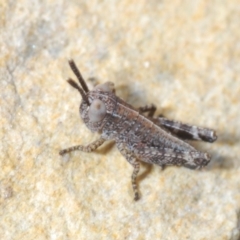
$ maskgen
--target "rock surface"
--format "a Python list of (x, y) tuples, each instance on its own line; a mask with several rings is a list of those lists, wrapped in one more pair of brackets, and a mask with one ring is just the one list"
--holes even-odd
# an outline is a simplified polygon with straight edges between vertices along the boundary
[[(217, 239), (240, 240), (240, 110), (240, 30), (240, 13), (239, 0), (207, 1), (176, 0), (168, 1), (149, 0), (131, 1), (38, 1), (21, 0), (17, 1), (0, 1), (0, 78), (0, 135), (1, 139), (0, 172), (0, 235), (3, 240), (22, 239), (159, 239), (163, 240), (188, 239), (194, 240)], [(97, 134), (92, 134), (80, 120), (78, 111), (80, 98), (78, 93), (67, 84), (65, 80), (73, 76), (66, 61), (71, 58), (75, 60), (85, 78), (96, 77), (98, 82), (113, 81), (116, 86), (117, 94), (135, 107), (154, 102), (159, 107), (158, 112), (169, 118), (216, 129), (219, 137), (217, 143), (211, 144), (194, 142), (194, 146), (213, 155), (211, 163), (201, 172), (177, 167), (169, 167), (162, 171), (160, 167), (143, 164), (138, 182), (141, 193), (141, 199), (134, 203), (130, 177), (132, 168), (112, 144), (106, 144), (93, 154), (77, 152), (65, 157), (58, 156), (59, 149), (79, 144), (86, 144), (98, 138)], [(89, 87), (93, 88), (93, 81), (89, 80)]]

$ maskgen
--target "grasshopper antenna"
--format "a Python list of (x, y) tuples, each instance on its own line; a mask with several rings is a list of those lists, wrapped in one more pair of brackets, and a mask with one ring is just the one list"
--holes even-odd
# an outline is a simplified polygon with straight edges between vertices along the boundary
[(75, 81), (70, 78), (66, 81), (71, 85), (71, 86), (78, 90), (81, 95), (83, 99), (87, 104), (88, 105), (90, 105), (87, 97), (85, 93), (81, 88)]
[(86, 83), (81, 74), (74, 61), (73, 60), (69, 60), (69, 64), (72, 70), (78, 79), (79, 82), (85, 92), (85, 93), (89, 92), (89, 90)]

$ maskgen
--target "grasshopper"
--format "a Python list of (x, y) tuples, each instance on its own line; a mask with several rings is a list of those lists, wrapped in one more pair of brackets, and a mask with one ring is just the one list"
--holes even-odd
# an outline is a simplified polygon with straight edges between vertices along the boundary
[(136, 179), (140, 169), (140, 161), (158, 165), (160, 166), (173, 165), (182, 166), (193, 169), (200, 169), (205, 166), (210, 162), (210, 155), (199, 151), (184, 140), (201, 140), (207, 142), (214, 142), (217, 138), (215, 131), (207, 128), (198, 127), (167, 119), (163, 117), (153, 117), (156, 110), (155, 105), (148, 105), (137, 109), (130, 105), (120, 98), (116, 96), (113, 82), (107, 82), (96, 86), (90, 91), (85, 81), (73, 60), (69, 60), (69, 65), (79, 81), (80, 85), (70, 78), (68, 82), (71, 86), (78, 90), (82, 98), (80, 106), (80, 115), (83, 121), (92, 132), (99, 132), (102, 136), (95, 141), (85, 146), (80, 145), (61, 150), (58, 154), (63, 155), (77, 150), (85, 152), (92, 152), (102, 145), (105, 141), (110, 140), (115, 141), (117, 147), (120, 152), (133, 167), (133, 172), (131, 177), (134, 196), (134, 200), (139, 200), (139, 194)]

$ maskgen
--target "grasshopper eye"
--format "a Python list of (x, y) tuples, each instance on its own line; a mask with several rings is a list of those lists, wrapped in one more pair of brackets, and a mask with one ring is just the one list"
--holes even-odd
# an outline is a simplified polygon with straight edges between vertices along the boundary
[(100, 100), (98, 99), (94, 99), (89, 108), (89, 113), (88, 111), (90, 121), (92, 122), (96, 122), (101, 121), (104, 117), (106, 113), (106, 107), (104, 103)]
[(98, 90), (109, 92), (113, 92), (114, 94), (115, 90), (114, 85), (112, 82), (105, 82), (107, 83), (100, 84), (96, 86), (95, 86), (94, 90), (100, 89)]

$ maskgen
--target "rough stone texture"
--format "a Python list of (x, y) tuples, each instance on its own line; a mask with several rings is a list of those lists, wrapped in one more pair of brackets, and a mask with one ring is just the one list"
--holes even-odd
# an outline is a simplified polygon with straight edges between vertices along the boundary
[[(31, 0), (7, 1), (1, 0), (0, 5), (0, 135), (1, 139), (0, 172), (0, 238), (5, 240), (20, 239), (136, 239), (140, 240), (151, 239), (171, 240), (180, 239), (202, 240), (209, 239), (240, 239), (240, 123), (240, 9), (239, 0), (207, 1), (178, 0), (166, 1), (151, 0), (95, 1), (43, 1)], [(58, 154), (59, 149), (77, 144), (86, 144), (96, 139), (97, 135), (88, 131), (79, 118), (78, 110), (80, 97), (78, 93), (67, 84), (65, 78), (73, 76), (66, 61), (71, 58), (75, 59), (85, 78), (96, 76), (99, 82), (113, 81), (117, 88), (117, 94), (133, 105), (138, 106), (153, 102), (159, 106), (158, 112), (170, 118), (216, 129), (219, 137), (215, 144), (193, 143), (196, 147), (213, 155), (212, 161), (204, 171), (195, 171), (183, 168), (169, 167), (163, 171), (157, 166), (143, 165), (139, 183), (142, 196), (139, 202), (134, 202), (130, 178), (132, 168), (114, 147), (106, 145), (95, 153), (90, 154), (78, 152), (62, 158)], [(94, 86), (90, 80), (89, 85)]]

